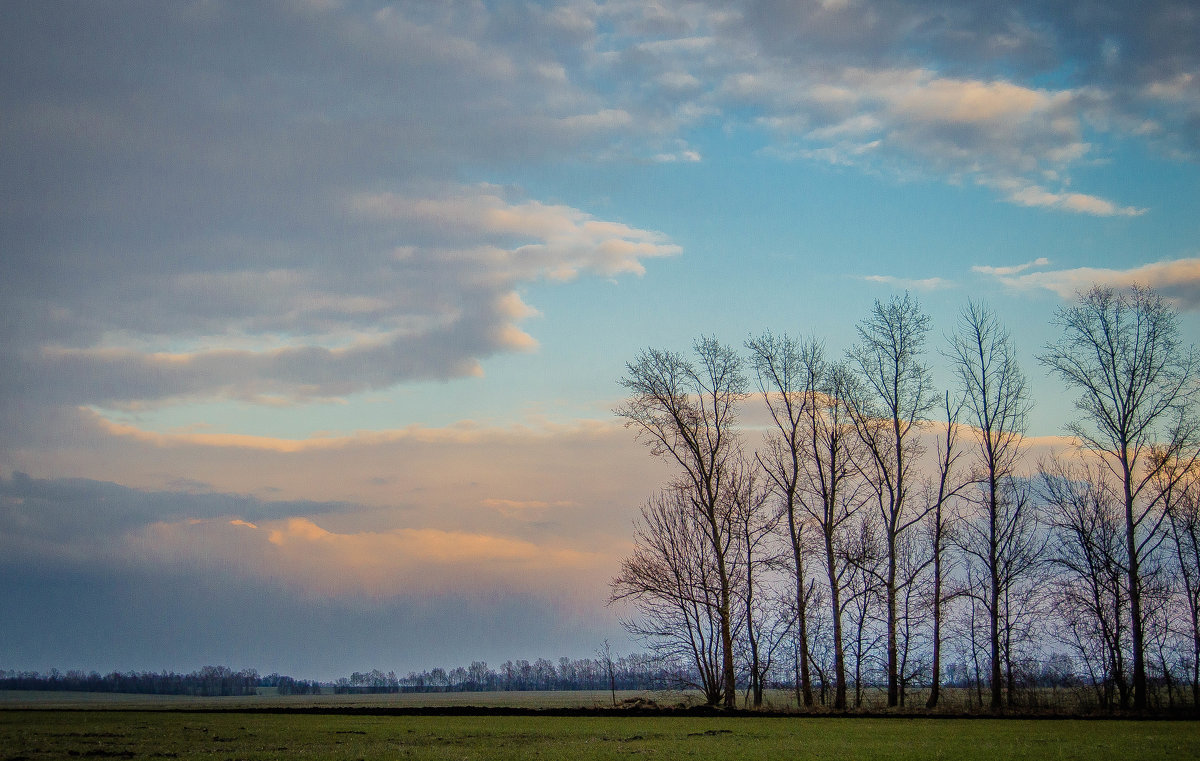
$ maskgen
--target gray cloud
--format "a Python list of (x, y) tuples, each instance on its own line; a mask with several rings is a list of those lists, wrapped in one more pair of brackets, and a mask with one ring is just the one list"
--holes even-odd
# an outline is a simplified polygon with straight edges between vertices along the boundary
[[(772, 130), (768, 155), (833, 163), (906, 175), (914, 173), (972, 181), (1001, 190), (1002, 200), (1095, 215), (1133, 214), (1141, 210), (1070, 188), (1070, 168), (1107, 159), (1104, 144), (1112, 134), (1148, 142), (1171, 156), (1196, 158), (1194, 122), (1200, 117), (1200, 57), (1193, 42), (1200, 33), (1200, 16), (1188, 2), (1161, 2), (1132, 5), (1091, 3), (944, 3), (847, 0), (840, 2), (670, 3), (676, 38), (612, 46), (604, 58), (620, 76), (647, 83), (641, 93), (670, 110), (645, 108), (678, 127), (697, 117), (756, 122)], [(626, 19), (626, 29), (637, 29), (637, 19)]]
[(0, 95), (6, 107), (0, 126), (0, 332), (0, 416), (14, 423), (34, 404), (136, 405), (221, 396), (270, 402), (336, 396), (413, 380), (469, 376), (488, 356), (532, 347), (519, 322), (533, 312), (515, 294), (534, 280), (638, 272), (644, 259), (678, 252), (665, 237), (529, 198), (519, 189), (479, 185), (472, 178), (519, 163), (562, 160), (696, 161), (691, 130), (710, 124), (760, 131), (767, 155), (980, 184), (1010, 203), (1099, 216), (1134, 215), (1145, 210), (1071, 185), (1071, 168), (1105, 158), (1107, 134), (1142, 140), (1180, 157), (1194, 152), (1200, 111), (1200, 19), (1189, 3), (1105, 4), (858, 2), (630, 3), (481, 6), (477, 4), (167, 4), (134, 1), (104, 4), (34, 3), (11, 5), (0, 33)]
[(518, 593), (491, 597), (464, 595), (410, 596), (379, 603), (361, 599), (311, 600), (272, 584), (251, 584), (218, 571), (200, 577), (179, 569), (131, 570), (67, 564), (19, 566), (0, 560), (0, 668), (39, 670), (80, 668), (101, 670), (190, 670), (213, 664), (329, 680), (372, 668), (403, 673), (439, 665), (449, 668), (481, 659), (496, 667), (508, 659), (566, 656), (591, 657), (598, 642), (608, 638), (620, 653), (634, 648), (620, 629), (615, 613), (601, 610), (583, 618), (537, 597)]
[[(441, 227), (356, 214), (348, 200), (377, 192), (438, 200), (488, 195), (497, 213), (526, 208), (520, 192), (461, 185), (451, 180), (463, 164), (493, 165), (595, 150), (628, 130), (629, 116), (569, 81), (558, 58), (590, 30), (561, 13), (528, 9), (514, 17), (467, 4), (335, 6), (219, 3), (183, 6), (129, 2), (110, 4), (19, 4), (8, 9), (0, 38), (4, 119), (0, 121), (0, 248), (0, 328), (4, 333), (0, 404), (138, 404), (162, 399), (228, 396), (243, 398), (333, 396), (404, 381), (472, 375), (484, 357), (531, 346), (516, 324), (531, 313), (514, 294), (519, 284), (571, 269), (607, 273), (637, 270), (637, 258), (675, 252), (660, 235), (627, 228), (595, 233), (599, 221), (566, 206), (547, 209), (576, 227), (549, 240), (536, 229), (457, 231), (467, 220), (448, 212)], [(624, 253), (615, 267), (613, 249), (641, 247)]]
[[(465, 546), (530, 563), (548, 547), (562, 555), (603, 544), (616, 549), (575, 562), (591, 588), (516, 564), (512, 589), (552, 583), (581, 600), (594, 600), (644, 486), (662, 480), (639, 450), (615, 460), (615, 433), (526, 441), (501, 437), (476, 451), (462, 445), (478, 432), (406, 436), (381, 444), (213, 440), (117, 430), (81, 405), (129, 407), (215, 397), (283, 404), (474, 373), (485, 358), (535, 346), (520, 326), (536, 310), (518, 296), (527, 282), (637, 273), (649, 258), (679, 253), (667, 236), (479, 180), (504, 178), (511, 167), (563, 161), (697, 161), (696, 131), (715, 126), (760, 137), (767, 155), (980, 184), (1010, 203), (1101, 215), (1136, 214), (1130, 200), (1098, 198), (1071, 184), (1071, 169), (1103, 159), (1114, 136), (1193, 161), (1200, 150), (1200, 16), (1189, 2), (717, 2), (405, 3), (171, 3), (119, 0), (105, 3), (8, 2), (0, 37), (0, 452), (40, 473), (118, 473), (145, 491), (102, 481), (0, 477), (0, 649), (15, 667), (189, 668), (210, 661), (329, 676), (390, 661), (422, 668), (444, 658), (544, 656), (568, 635), (581, 655), (610, 632), (566, 622), (569, 611), (535, 588), (509, 604), (438, 593), (404, 596), (338, 564), (375, 549), (394, 585), (428, 577), (431, 559), (403, 552), (432, 546), (464, 579), (482, 575), (455, 553)], [(1196, 262), (1185, 259), (1118, 273), (1044, 268), (990, 273), (1015, 286), (1066, 292), (1084, 279), (1146, 277), (1188, 308), (1196, 306)], [(388, 600), (345, 605), (288, 587), (289, 577), (385, 589)], [(509, 512), (574, 499), (580, 492), (601, 495), (569, 522), (546, 507), (516, 528)], [(372, 513), (364, 495), (393, 511), (396, 499), (424, 501), (407, 529), (394, 513)], [(263, 500), (272, 488), (349, 503)], [(526, 642), (522, 654), (496, 649), (497, 640)]]
[(286, 500), (265, 501), (249, 495), (196, 492), (192, 488), (171, 492), (133, 489), (113, 483), (86, 479), (39, 479), (18, 472), (7, 478), (0, 476), (0, 545), (6, 546), (9, 558), (20, 555), (35, 547), (51, 548), (51, 556), (60, 552), (63, 546), (80, 542), (94, 547), (129, 531), (160, 521), (223, 519), (262, 520), (329, 514), (346, 510), (350, 507), (347, 503)]

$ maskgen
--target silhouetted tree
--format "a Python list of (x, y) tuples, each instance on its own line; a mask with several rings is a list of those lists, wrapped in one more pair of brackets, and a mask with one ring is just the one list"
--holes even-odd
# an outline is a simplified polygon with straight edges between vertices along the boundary
[[(1075, 305), (1060, 309), (1055, 322), (1063, 333), (1039, 358), (1046, 367), (1081, 394), (1076, 405), (1082, 416), (1069, 427), (1085, 448), (1098, 454), (1119, 485), (1124, 510), (1127, 588), (1129, 598), (1133, 676), (1133, 706), (1138, 709), (1147, 708), (1147, 683), (1145, 657), (1145, 623), (1141, 569), (1144, 554), (1158, 541), (1163, 519), (1159, 489), (1154, 486), (1163, 469), (1181, 459), (1195, 462), (1198, 425), (1193, 408), (1197, 393), (1196, 376), (1199, 361), (1193, 348), (1185, 346), (1179, 337), (1176, 312), (1159, 294), (1140, 286), (1122, 290), (1098, 286), (1080, 295)], [(1182, 476), (1189, 468), (1174, 468)]]
[(1001, 627), (1005, 569), (1004, 547), (1022, 527), (1029, 507), (1012, 477), (1019, 454), (1028, 408), (1026, 379), (1018, 364), (1010, 336), (990, 310), (976, 302), (970, 302), (960, 317), (959, 331), (952, 337), (949, 357), (953, 363), (965, 400), (965, 409), (976, 432), (980, 488), (976, 496), (981, 510), (979, 521), (966, 521), (959, 546), (982, 563), (984, 589), (970, 589), (987, 610), (989, 617), (991, 708), (998, 711), (1002, 706)]
[(946, 547), (949, 537), (951, 513), (946, 506), (967, 487), (968, 480), (960, 471), (959, 462), (962, 453), (959, 444), (959, 416), (962, 410), (962, 399), (952, 402), (951, 394), (947, 391), (944, 395), (945, 431), (938, 439), (936, 476), (926, 481), (924, 497), (928, 516), (928, 538), (931, 549), (932, 571), (930, 607), (932, 617), (930, 692), (926, 704), (926, 708), (935, 708), (940, 700), (943, 610), (946, 572)]
[(900, 550), (903, 534), (918, 524), (930, 507), (912, 499), (917, 462), (923, 450), (920, 433), (923, 422), (935, 404), (929, 367), (923, 359), (925, 337), (929, 329), (929, 318), (921, 310), (917, 301), (907, 293), (886, 303), (876, 301), (869, 317), (858, 325), (859, 342), (850, 350), (850, 357), (861, 380), (861, 393), (850, 407), (857, 430), (865, 445), (865, 468), (881, 514), (886, 562), (884, 581), (887, 635), (887, 686), (889, 707), (897, 705), (900, 698), (898, 597), (906, 592), (899, 582)]
[(1053, 530), (1054, 547), (1050, 555), (1052, 564), (1057, 570), (1055, 581), (1058, 638), (1072, 649), (1084, 664), (1103, 704), (1111, 704), (1115, 687), (1121, 707), (1129, 706), (1130, 684), (1125, 656), (1130, 612), (1124, 565), (1124, 515), (1122, 499), (1096, 463), (1071, 463), (1058, 459), (1043, 463), (1040, 469), (1040, 486)]
[(780, 501), (787, 528), (792, 560), (797, 646), (796, 698), (799, 705), (810, 708), (814, 702), (808, 658), (807, 603), (804, 521), (800, 513), (798, 491), (804, 467), (807, 428), (806, 417), (816, 400), (812, 382), (812, 367), (823, 362), (821, 345), (814, 339), (802, 342), (787, 336), (778, 336), (768, 333), (747, 343), (759, 388), (763, 396), (774, 427), (766, 437), (764, 449), (756, 453), (756, 458), (766, 473)]
[(865, 484), (860, 475), (861, 442), (856, 435), (850, 407), (855, 377), (844, 364), (826, 362), (818, 347), (814, 346), (806, 354), (807, 387), (810, 400), (804, 410), (804, 454), (798, 493), (799, 499), (821, 540), (828, 588), (829, 634), (833, 658), (833, 707), (840, 710), (846, 708), (846, 672), (842, 610), (847, 562), (844, 533), (847, 524), (864, 503)]
[(679, 485), (686, 490), (688, 502), (702, 519), (716, 566), (719, 598), (718, 614), (722, 655), (723, 704), (728, 708), (735, 707), (736, 693), (731, 602), (732, 593), (727, 554), (730, 544), (726, 491), (730, 474), (739, 454), (736, 408), (746, 395), (747, 383), (742, 370), (742, 361), (735, 351), (708, 337), (694, 343), (695, 363), (673, 352), (648, 349), (627, 366), (627, 376), (620, 381), (630, 395), (616, 411), (650, 448), (652, 453), (680, 466)]
[(705, 526), (682, 489), (669, 488), (645, 504), (635, 525), (633, 554), (622, 562), (620, 574), (612, 581), (612, 601), (630, 600), (636, 616), (623, 622), (630, 632), (645, 639), (660, 656), (669, 659), (683, 658), (692, 666), (696, 687), (702, 690), (708, 703), (719, 703), (724, 693), (720, 614), (721, 601), (715, 559)]

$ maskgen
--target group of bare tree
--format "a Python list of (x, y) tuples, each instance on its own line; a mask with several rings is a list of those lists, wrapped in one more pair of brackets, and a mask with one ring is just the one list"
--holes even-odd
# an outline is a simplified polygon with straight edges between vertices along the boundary
[[(1180, 339), (1177, 313), (1170, 303), (1146, 288), (1093, 288), (1056, 314), (1059, 338), (1045, 347), (1038, 361), (1078, 395), (1078, 416), (1067, 432), (1073, 444), (1041, 462), (1028, 462), (1024, 442), (1031, 400), (1012, 337), (988, 306), (970, 301), (941, 351), (954, 380), (951, 389), (935, 389), (929, 355), (930, 321), (910, 294), (877, 303), (857, 328), (858, 340), (843, 356), (833, 356), (819, 339), (767, 333), (746, 342), (745, 354), (710, 337), (696, 341), (691, 355), (651, 349), (626, 366), (627, 401), (616, 411), (656, 455), (674, 464), (677, 476), (645, 504), (635, 530), (635, 549), (612, 584), (612, 599), (629, 603), (626, 626), (666, 658), (689, 664), (688, 673), (710, 703), (734, 707), (739, 687), (759, 706), (766, 682), (787, 673), (800, 706), (860, 707), (869, 684), (886, 689), (886, 706), (901, 706), (919, 688), (929, 709), (938, 706), (949, 662), (958, 681), (974, 684), (980, 705), (997, 711), (1014, 705), (1038, 663), (1071, 664), (1061, 678), (1087, 684), (1103, 705), (1146, 709), (1155, 685), (1165, 685), (1167, 699), (1200, 702), (1200, 485), (1197, 354)], [(747, 428), (738, 419), (753, 397), (766, 413), (765, 424)]]

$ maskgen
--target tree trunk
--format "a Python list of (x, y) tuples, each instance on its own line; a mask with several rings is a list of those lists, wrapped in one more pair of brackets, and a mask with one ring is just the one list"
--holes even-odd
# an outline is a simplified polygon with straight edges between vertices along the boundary
[(1131, 645), (1133, 661), (1133, 709), (1142, 710), (1147, 709), (1147, 684), (1144, 657), (1144, 625), (1141, 606), (1140, 574), (1136, 532), (1134, 517), (1134, 500), (1131, 488), (1132, 477), (1127, 454), (1122, 451), (1122, 463), (1124, 470), (1126, 533), (1126, 538), (1128, 557), (1128, 580), (1130, 600), (1131, 630)]
[(992, 711), (1000, 711), (1002, 707), (1002, 682), (999, 627), (1000, 585), (997, 551), (997, 486), (993, 477), (990, 481), (989, 507), (990, 517), (989, 552), (990, 588), (989, 622), (991, 665), (991, 695), (990, 706)]
[(935, 518), (937, 522), (934, 552), (934, 582), (933, 605), (933, 631), (931, 677), (931, 687), (930, 694), (926, 702), (926, 709), (932, 709), (937, 707), (940, 697), (941, 624), (941, 588), (942, 584), (941, 571), (941, 551), (940, 544), (941, 516), (940, 508)]
[(794, 500), (788, 509), (788, 519), (792, 545), (795, 571), (797, 615), (797, 635), (799, 639), (799, 667), (797, 691), (797, 703), (802, 707), (811, 708), (814, 704), (808, 655), (806, 600), (802, 546), (795, 519)]
[(897, 607), (895, 533), (890, 533), (889, 542), (888, 573), (886, 595), (888, 632), (887, 633), (887, 653), (888, 707), (896, 707), (900, 700), (898, 670)]
[(830, 588), (831, 611), (833, 627), (835, 683), (835, 688), (833, 708), (837, 710), (844, 710), (846, 706), (846, 686), (841, 605), (840, 600), (840, 585), (837, 578), (836, 569), (836, 558), (834, 552), (832, 532), (826, 528), (825, 538), (828, 579)]
[[(733, 640), (731, 626), (731, 609), (729, 577), (723, 552), (716, 553), (720, 586), (720, 634), (722, 641), (723, 659), (722, 663), (724, 692), (723, 704), (726, 709), (736, 709), (736, 688), (733, 652)], [(713, 530), (714, 545), (719, 548), (720, 544), (714, 521)]]

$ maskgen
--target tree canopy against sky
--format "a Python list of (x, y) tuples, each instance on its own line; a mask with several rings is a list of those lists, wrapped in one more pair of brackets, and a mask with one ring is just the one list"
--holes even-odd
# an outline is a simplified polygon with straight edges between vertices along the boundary
[[(388, 657), (401, 671), (440, 661), (585, 654), (619, 631), (615, 614), (597, 619), (638, 507), (662, 475), (613, 418), (624, 363), (645, 346), (684, 347), (698, 334), (736, 346), (767, 329), (822, 336), (840, 354), (872, 303), (909, 290), (919, 295), (936, 332), (948, 330), (967, 295), (982, 292), (1012, 332), (1025, 368), (1051, 336), (1054, 308), (1090, 283), (1147, 283), (1183, 309), (1182, 334), (1196, 340), (1200, 70), (1200, 18), (1192, 3), (761, 2), (301, 3), (5, 2), (0, 38), (0, 490), (0, 647), (15, 668), (192, 669), (214, 661), (317, 676), (349, 672)], [(1033, 436), (1057, 434), (1070, 418), (1070, 395), (1042, 371), (1030, 374)], [(66, 611), (91, 610), (96, 627), (75, 635)], [(328, 647), (346, 628), (364, 634), (349, 651)], [(934, 364), (934, 385), (950, 385), (948, 368)]]

